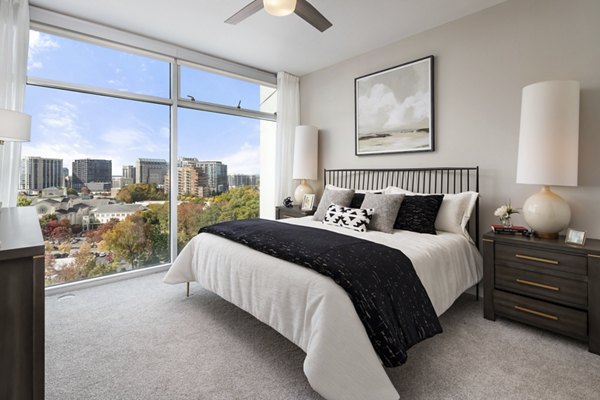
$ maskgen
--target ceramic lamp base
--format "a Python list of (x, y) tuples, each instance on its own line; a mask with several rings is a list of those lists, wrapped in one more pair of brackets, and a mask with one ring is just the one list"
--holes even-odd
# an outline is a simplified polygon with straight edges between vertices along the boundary
[(306, 194), (314, 194), (314, 191), (310, 185), (308, 185), (307, 181), (303, 178), (300, 183), (295, 190), (294, 196), (296, 203), (301, 204), (303, 201), (305, 193)]
[(565, 200), (550, 190), (549, 186), (544, 186), (541, 190), (530, 197), (526, 200), (523, 206), (523, 216), (528, 225), (535, 231), (535, 235), (541, 238), (548, 239), (554, 239), (558, 238), (558, 233), (567, 227), (570, 221), (571, 215), (570, 207)]

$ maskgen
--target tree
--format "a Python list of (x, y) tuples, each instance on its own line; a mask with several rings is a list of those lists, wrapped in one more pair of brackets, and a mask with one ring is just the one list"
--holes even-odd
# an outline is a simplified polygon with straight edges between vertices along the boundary
[(119, 221), (118, 219), (110, 219), (109, 221), (101, 225), (97, 228), (93, 230), (89, 230), (84, 233), (84, 236), (93, 242), (98, 244), (102, 240), (102, 236), (107, 232), (111, 230)]
[(199, 229), (208, 224), (206, 220), (209, 215), (204, 211), (205, 207), (203, 204), (183, 203), (178, 206), (178, 228), (177, 237), (178, 249), (180, 250), (197, 234)]
[(32, 203), (32, 199), (29, 199), (25, 194), (21, 193), (19, 193), (17, 199), (17, 207), (21, 207), (28, 206)]
[(68, 188), (67, 189), (67, 195), (71, 195), (78, 196), (78, 194), (77, 190), (74, 189), (70, 187)]
[(169, 201), (162, 204), (151, 204), (143, 214), (146, 229), (146, 233), (151, 243), (152, 253), (150, 257), (146, 261), (150, 263), (154, 263), (165, 262), (169, 260)]
[(125, 219), (119, 222), (109, 231), (104, 234), (100, 243), (100, 247), (105, 250), (112, 252), (117, 258), (126, 260), (132, 268), (144, 261), (152, 254), (152, 243), (147, 234), (145, 223), (143, 219), (142, 212), (136, 212)]
[(71, 238), (72, 234), (72, 227), (70, 221), (66, 219), (59, 220), (50, 220), (46, 225), (42, 231), (45, 238), (51, 238), (55, 240), (62, 241)]
[(58, 219), (55, 214), (45, 214), (39, 219), (40, 227), (41, 227), (43, 232), (46, 230), (47, 224), (51, 221), (58, 221)]
[(167, 200), (167, 196), (163, 190), (157, 188), (156, 184), (137, 183), (139, 184), (132, 184), (124, 186), (117, 194), (116, 199), (121, 202), (128, 203), (133, 203), (148, 200)]

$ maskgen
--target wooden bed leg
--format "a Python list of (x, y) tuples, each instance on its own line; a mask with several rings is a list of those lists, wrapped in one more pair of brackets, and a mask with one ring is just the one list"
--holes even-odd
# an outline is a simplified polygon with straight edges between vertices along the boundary
[(476, 301), (480, 300), (479, 299), (479, 283), (477, 283), (476, 286)]
[(190, 293), (190, 282), (188, 282), (190, 281), (186, 282), (186, 297), (189, 297)]

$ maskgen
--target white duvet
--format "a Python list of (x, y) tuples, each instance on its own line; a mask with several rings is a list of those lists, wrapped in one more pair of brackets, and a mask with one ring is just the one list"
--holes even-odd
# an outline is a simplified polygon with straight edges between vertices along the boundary
[[(173, 284), (194, 281), (248, 312), (275, 329), (305, 351), (304, 372), (313, 389), (328, 400), (397, 400), (399, 395), (386, 373), (346, 292), (331, 279), (309, 269), (261, 253), (244, 246), (211, 234), (200, 234), (190, 241), (177, 258), (164, 278), (164, 282)], [(327, 225), (308, 217), (284, 220), (288, 223), (315, 227), (366, 239), (402, 250), (411, 260), (439, 316), (447, 310), (461, 293), (478, 282), (482, 275), (482, 261), (479, 252), (465, 237), (457, 234), (441, 232), (436, 235), (419, 234), (407, 231), (396, 231), (392, 234), (373, 231), (362, 233)]]

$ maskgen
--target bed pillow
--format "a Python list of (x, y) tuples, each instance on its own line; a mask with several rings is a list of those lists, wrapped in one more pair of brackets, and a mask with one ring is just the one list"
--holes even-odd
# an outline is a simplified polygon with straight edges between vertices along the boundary
[(387, 233), (393, 233), (394, 225), (399, 210), (404, 197), (404, 194), (387, 194), (365, 193), (361, 208), (374, 209), (374, 212), (369, 225), (369, 230), (375, 230)]
[(437, 215), (443, 200), (444, 195), (410, 195), (405, 196), (395, 221), (394, 228), (399, 229), (412, 231), (420, 233), (436, 234), (435, 223)]
[[(437, 217), (435, 223), (436, 230), (444, 231), (461, 234), (471, 240), (471, 238), (467, 230), (468, 221), (471, 217), (474, 208), (479, 195), (478, 192), (470, 191), (454, 194), (445, 194)], [(424, 195), (419, 193), (415, 193), (398, 187), (389, 187), (383, 192), (388, 193), (399, 193), (407, 195)]]
[(313, 217), (314, 220), (322, 221), (328, 208), (331, 203), (337, 204), (345, 207), (349, 206), (351, 201), (354, 194), (354, 190), (350, 189), (331, 189), (328, 185), (325, 189), (316, 211)]
[(362, 205), (364, 200), (367, 193), (377, 194), (381, 194), (384, 192), (380, 191), (368, 191), (356, 190), (349, 207), (354, 208), (363, 208), (361, 207)]
[(323, 220), (324, 224), (339, 226), (361, 232), (366, 232), (374, 211), (373, 209), (357, 209), (338, 205), (331, 203), (327, 209)]

